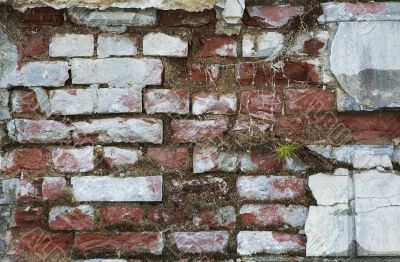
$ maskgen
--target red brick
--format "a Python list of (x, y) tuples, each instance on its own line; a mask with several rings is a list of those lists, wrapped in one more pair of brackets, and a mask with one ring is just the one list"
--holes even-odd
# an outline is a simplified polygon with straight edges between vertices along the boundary
[(282, 163), (278, 160), (276, 155), (272, 152), (264, 147), (260, 148), (252, 149), (246, 154), (242, 156), (241, 165), (241, 172), (255, 172), (259, 171), (268, 172), (275, 172), (279, 171), (282, 167)]
[(303, 113), (313, 113), (330, 111), (334, 109), (334, 96), (332, 92), (328, 90), (323, 90), (316, 88), (312, 88), (308, 89), (289, 89), (284, 91), (285, 96), (286, 100), (286, 113), (290, 114)]
[(147, 155), (150, 160), (156, 164), (163, 167), (176, 170), (183, 171), (188, 169), (188, 164), (189, 154), (187, 148), (178, 148), (174, 149), (162, 148), (148, 148)]
[(66, 181), (64, 177), (45, 177), (43, 180), (42, 186), (42, 190), (43, 200), (62, 200), (64, 197), (66, 193), (67, 188)]
[(31, 57), (42, 56), (47, 54), (47, 50), (49, 43), (49, 37), (45, 35), (35, 35), (25, 40), (18, 45), (18, 52), (20, 56), (20, 58), (25, 57)]
[(75, 241), (74, 245), (77, 250), (81, 252), (91, 252), (95, 253), (114, 252), (121, 252), (122, 254), (126, 254), (149, 253), (159, 255), (162, 253), (164, 243), (162, 233), (156, 232), (145, 232), (141, 233), (131, 232), (125, 232), (116, 234), (106, 233), (83, 233), (75, 235)]
[(185, 80), (190, 81), (190, 83), (201, 84), (217, 85), (220, 73), (220, 69), (219, 65), (209, 65), (193, 64), (188, 70), (184, 72), (182, 76)]
[(42, 194), (41, 190), (42, 186), (42, 179), (35, 179), (31, 181), (29, 181), (25, 179), (21, 179), (20, 181), (19, 179), (19, 184), (17, 194), (17, 199), (21, 201), (27, 201), (25, 202), (33, 201), (42, 200)]
[(155, 223), (165, 225), (172, 224), (176, 224), (184, 222), (185, 218), (185, 216), (182, 211), (178, 209), (168, 208), (155, 208), (151, 210), (150, 210), (147, 216), (148, 219)]
[(20, 247), (24, 250), (28, 251), (35, 252), (36, 255), (41, 254), (48, 254), (56, 252), (64, 252), (72, 246), (73, 238), (73, 234), (65, 234), (53, 233), (47, 232), (39, 228), (35, 228), (35, 230), (27, 232), (21, 234), (19, 238)]
[(17, 90), (12, 93), (12, 111), (16, 113), (41, 113), (41, 109), (35, 92), (31, 90)]
[(275, 120), (274, 126), (274, 130), (277, 132), (295, 132), (300, 131), (306, 129), (308, 125), (307, 122), (303, 119), (299, 117), (288, 117), (285, 116), (281, 117), (277, 117)]
[(100, 208), (100, 212), (102, 219), (103, 224), (106, 226), (118, 225), (122, 224), (133, 225), (137, 225), (141, 222), (143, 215), (143, 210), (140, 208), (126, 207), (110, 206), (106, 206), (108, 207), (104, 207)]
[(181, 10), (168, 10), (166, 11), (159, 11), (159, 23), (162, 25), (172, 27), (192, 27), (211, 26), (215, 26), (216, 20), (216, 15), (214, 10), (206, 10), (202, 12), (189, 12)]
[(292, 227), (296, 227), (300, 228), (304, 227), (305, 221), (307, 217), (308, 211), (306, 207), (301, 206), (297, 206), (291, 205), (286, 207), (286, 206), (274, 204), (260, 205), (256, 205), (245, 205), (241, 208), (240, 213), (240, 220), (242, 225), (249, 226), (269, 227), (272, 226), (277, 227), (281, 227), (287, 225)]
[(321, 51), (325, 46), (325, 42), (324, 42), (319, 39), (315, 38), (310, 38), (312, 39), (305, 40), (301, 49), (297, 51), (301, 54), (305, 54), (311, 56), (319, 56), (321, 55)]
[(15, 226), (18, 227), (39, 227), (43, 226), (43, 209), (40, 207), (32, 207), (28, 206), (26, 207), (16, 207), (14, 211), (14, 216)]
[(237, 41), (234, 39), (226, 37), (224, 38), (220, 37), (222, 38), (217, 38), (201, 39), (200, 42), (200, 48), (197, 54), (198, 56), (203, 57), (213, 57), (217, 56), (224, 57), (237, 57)]
[(261, 5), (259, 6), (253, 6), (247, 7), (244, 16), (243, 20), (245, 25), (263, 28), (278, 28), (287, 27), (293, 18), (300, 16), (304, 12), (304, 8), (301, 6), (279, 5)]
[(240, 112), (244, 114), (249, 114), (250, 116), (262, 119), (271, 119), (272, 113), (281, 113), (282, 107), (282, 100), (280, 95), (276, 93), (268, 93), (256, 91), (246, 91), (241, 94), (240, 107)]
[(189, 114), (189, 91), (182, 89), (178, 90), (174, 89), (146, 89), (144, 92), (144, 97), (145, 109), (147, 114), (164, 113)]
[(64, 10), (59, 10), (48, 7), (40, 7), (36, 8), (29, 9), (23, 13), (22, 18), (22, 23), (19, 25), (23, 28), (41, 27), (46, 27), (61, 26), (64, 21)]
[(193, 221), (196, 226), (205, 226), (210, 229), (217, 228), (234, 229), (236, 222), (236, 217), (235, 208), (232, 206), (225, 207), (213, 210), (201, 210), (194, 216)]
[(194, 253), (198, 254), (211, 253), (225, 253), (228, 245), (229, 233), (224, 231), (205, 231), (201, 232), (178, 232), (170, 234), (168, 238), (172, 245), (175, 245), (177, 249), (181, 252), (186, 253)]
[(173, 120), (171, 123), (172, 137), (175, 142), (182, 143), (192, 142), (207, 141), (214, 139), (221, 139), (226, 131), (228, 130), (227, 123), (227, 119), (219, 119), (215, 120)]
[(313, 123), (329, 128), (329, 132), (325, 134), (327, 137), (332, 139), (336, 137), (335, 141), (342, 142), (349, 142), (349, 138), (358, 141), (375, 141), (378, 139), (389, 140), (400, 136), (400, 115), (389, 113), (377, 113), (373, 114), (352, 114), (336, 115), (332, 114), (328, 115), (317, 116)]
[(92, 207), (85, 205), (80, 205), (82, 206), (74, 207), (56, 206), (51, 209), (49, 215), (49, 228), (53, 230), (94, 230), (94, 211)]
[(286, 86), (289, 82), (319, 82), (319, 77), (318, 66), (308, 62), (289, 61), (284, 63), (283, 68), (275, 68), (273, 69), (271, 64), (263, 62), (251, 63), (241, 63), (236, 66), (236, 81), (239, 86), (244, 87), (272, 87), (276, 85), (282, 85)]
[(3, 159), (3, 165), (2, 169), (6, 172), (13, 172), (21, 170), (40, 171), (44, 170), (48, 160), (48, 153), (47, 149), (35, 148), (22, 148), (20, 149), (16, 149), (6, 153)]

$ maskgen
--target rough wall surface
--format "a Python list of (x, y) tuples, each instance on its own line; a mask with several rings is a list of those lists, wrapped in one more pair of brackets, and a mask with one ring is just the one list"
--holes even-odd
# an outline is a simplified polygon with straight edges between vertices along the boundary
[[(400, 2), (353, 3), (293, 1), (287, 2), (230, 0), (206, 1), (82, 1), (0, 1), (0, 31), (0, 138), (1, 146), (0, 171), (0, 261), (80, 261), (103, 262), (152, 261), (400, 261), (400, 173), (399, 54)], [(296, 144), (297, 154), (279, 156), (279, 149)]]

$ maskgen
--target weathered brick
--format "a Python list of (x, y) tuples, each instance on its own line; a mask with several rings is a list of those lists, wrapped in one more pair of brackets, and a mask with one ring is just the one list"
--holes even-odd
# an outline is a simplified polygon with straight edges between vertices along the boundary
[(66, 193), (67, 189), (66, 179), (63, 177), (44, 177), (43, 180), (42, 186), (42, 190), (43, 200), (62, 200), (64, 197)]
[(243, 225), (248, 226), (256, 226), (267, 227), (271, 226), (276, 227), (281, 227), (287, 225), (292, 227), (303, 228), (307, 217), (308, 212), (308, 208), (302, 206), (298, 206), (292, 205), (286, 206), (274, 204), (262, 205), (249, 204), (241, 207), (240, 212), (240, 220)]
[(97, 105), (95, 109), (95, 113), (131, 113), (142, 112), (142, 93), (140, 89), (130, 88), (101, 88), (97, 90), (98, 101), (97, 99)]
[(264, 231), (240, 231), (237, 236), (237, 253), (240, 255), (251, 255), (264, 253), (273, 254), (304, 254), (305, 250), (306, 237), (303, 235), (290, 234), (278, 232)]
[(216, 20), (216, 14), (214, 10), (206, 10), (202, 12), (189, 12), (181, 10), (167, 10), (165, 11), (159, 11), (159, 23), (162, 25), (172, 27), (192, 27), (211, 26), (215, 26)]
[(23, 63), (16, 69), (5, 76), (0, 82), (0, 87), (20, 86), (33, 87), (43, 86), (52, 87), (59, 87), (64, 86), (65, 82), (69, 78), (68, 69), (68, 62), (62, 61), (37, 61), (33, 62), (29, 62)]
[(203, 57), (212, 57), (216, 56), (227, 57), (237, 57), (237, 42), (234, 38), (217, 38), (201, 39), (200, 42), (200, 48), (197, 54), (198, 56)]
[(50, 209), (49, 216), (49, 228), (53, 230), (93, 230), (94, 226), (94, 210), (91, 206), (85, 205), (80, 205), (82, 206), (75, 207), (57, 206)]
[(94, 39), (93, 35), (66, 34), (56, 34), (51, 38), (49, 48), (49, 55), (52, 57), (88, 57), (93, 56), (94, 52)]
[(283, 102), (280, 94), (276, 93), (266, 93), (262, 91), (261, 92), (257, 91), (246, 91), (241, 94), (240, 105), (240, 112), (244, 114), (248, 114), (252, 117), (263, 119), (270, 119), (273, 113), (280, 113), (282, 109)]
[(235, 207), (231, 206), (224, 207), (212, 210), (209, 209), (201, 210), (195, 215), (193, 219), (193, 223), (197, 226), (205, 226), (211, 228), (211, 229), (216, 228), (220, 228), (220, 227), (228, 229), (234, 229), (236, 222), (236, 216)]
[(110, 34), (102, 34), (98, 36), (97, 54), (99, 58), (104, 58), (112, 56), (133, 56), (137, 54), (137, 39), (133, 40), (128, 37), (129, 36)]
[(226, 195), (228, 192), (228, 186), (225, 180), (221, 178), (209, 176), (200, 179), (186, 180), (172, 180), (172, 184), (174, 188), (174, 192), (182, 194), (182, 192), (186, 198), (188, 194), (197, 194), (206, 193), (215, 195), (220, 196)]
[(92, 201), (107, 202), (132, 202), (136, 201), (145, 202), (149, 202), (162, 201), (162, 186), (163, 180), (161, 176), (137, 177), (120, 178), (104, 176), (85, 176), (81, 177), (72, 177), (71, 181), (72, 187), (72, 192), (75, 199), (80, 202)]
[(233, 152), (225, 152), (215, 147), (195, 147), (193, 154), (193, 173), (201, 173), (218, 171), (229, 172), (236, 172), (239, 164), (239, 159), (237, 154)]
[(192, 97), (192, 112), (194, 115), (209, 114), (223, 114), (232, 115), (236, 114), (237, 100), (235, 93), (229, 93), (223, 94), (213, 93), (197, 92)]
[(303, 14), (304, 10), (303, 6), (278, 5), (261, 5), (257, 6), (252, 6), (246, 7), (246, 10), (244, 18), (244, 24), (249, 26), (253, 26), (263, 28), (280, 28), (288, 26), (292, 19)]
[(226, 131), (228, 130), (227, 123), (227, 119), (219, 119), (215, 120), (172, 120), (171, 125), (172, 133), (172, 137), (175, 142), (184, 143), (189, 142), (193, 142), (206, 141), (214, 139), (221, 139)]
[(146, 89), (144, 92), (144, 103), (145, 109), (147, 114), (164, 113), (189, 114), (189, 91), (182, 89), (176, 90), (178, 89)]
[(44, 220), (43, 213), (43, 209), (40, 207), (34, 207), (28, 206), (26, 207), (16, 207), (13, 212), (15, 224), (16, 227), (41, 227), (45, 224), (43, 222)]
[(27, 202), (39, 200), (42, 200), (42, 194), (41, 190), (42, 182), (40, 179), (35, 179), (31, 181), (25, 180), (27, 179), (21, 179), (18, 181), (18, 185), (16, 191), (17, 200)]
[(163, 167), (177, 170), (184, 171), (188, 169), (188, 164), (189, 154), (187, 148), (178, 148), (174, 149), (164, 148), (148, 148), (147, 153), (147, 157), (154, 163), (158, 165)]
[(279, 33), (273, 32), (266, 32), (257, 35), (245, 34), (243, 36), (242, 45), (242, 49), (243, 57), (265, 57), (272, 60), (278, 56), (284, 47), (284, 35)]
[(162, 120), (150, 118), (137, 119), (129, 118), (112, 118), (110, 119), (97, 119), (84, 122), (76, 122), (72, 125), (75, 127), (75, 131), (73, 135), (75, 142), (79, 144), (86, 143), (100, 142), (105, 143), (119, 143), (123, 142), (134, 143), (142, 142), (146, 143), (161, 144), (163, 137), (163, 125)]
[(103, 148), (102, 163), (102, 167), (106, 169), (112, 168), (112, 167), (120, 165), (131, 165), (136, 163), (142, 156), (142, 151), (133, 149), (127, 149), (115, 147), (105, 147)]
[(71, 60), (72, 82), (74, 84), (107, 84), (118, 87), (135, 86), (157, 85), (161, 84), (162, 80), (163, 65), (159, 59), (141, 58), (143, 59), (127, 58), (116, 58), (94, 59), (89, 59), (75, 58)]
[(110, 206), (106, 206), (108, 207), (104, 207), (100, 208), (100, 213), (102, 218), (102, 222), (105, 226), (122, 225), (137, 225), (141, 222), (143, 215), (143, 210), (140, 208), (130, 207)]
[(23, 28), (36, 28), (60, 26), (64, 23), (64, 10), (59, 10), (49, 7), (38, 7), (29, 9), (23, 13), (22, 18), (22, 24), (19, 25)]
[(18, 52), (21, 58), (22, 57), (32, 57), (43, 56), (47, 54), (47, 50), (49, 43), (49, 37), (45, 35), (35, 35), (33, 36), (28, 38), (22, 42), (18, 45)]
[(14, 90), (11, 95), (12, 111), (16, 113), (41, 113), (41, 110), (36, 93), (32, 90)]
[(106, 233), (80, 233), (75, 235), (75, 242), (74, 247), (81, 252), (91, 252), (95, 253), (104, 252), (121, 252), (124, 254), (131, 254), (148, 253), (157, 255), (161, 255), (164, 245), (162, 233), (158, 232), (145, 232), (141, 233), (133, 232), (124, 232), (116, 234)]
[(56, 149), (52, 152), (52, 159), (54, 167), (57, 171), (65, 173), (80, 172), (86, 172), (90, 171), (94, 169), (94, 152), (93, 147), (86, 147), (84, 148), (64, 149), (60, 148)]
[[(173, 36), (162, 33), (147, 33), (143, 38), (143, 54), (153, 56), (161, 56), (182, 57), (186, 57), (188, 54), (188, 41), (184, 40), (177, 36)], [(162, 45), (159, 44), (162, 43)]]
[(8, 132), (9, 137), (13, 140), (20, 143), (47, 143), (66, 142), (70, 140), (70, 133), (72, 129), (70, 127), (63, 123), (52, 120), (37, 120), (19, 119), (15, 119), (8, 122), (7, 126)]
[(318, 32), (314, 32), (303, 34), (301, 34), (296, 37), (295, 44), (291, 49), (291, 52), (296, 56), (313, 56), (317, 57), (321, 56), (322, 53), (324, 49), (329, 38), (329, 33), (326, 31), (320, 31)]
[(305, 190), (304, 179), (296, 177), (284, 176), (242, 176), (238, 178), (237, 185), (237, 191), (239, 195), (242, 199), (253, 200), (288, 200), (297, 202), (301, 201), (301, 198), (305, 196)]
[(54, 90), (50, 91), (50, 110), (51, 114), (58, 115), (68, 115), (91, 114), (94, 112), (95, 105), (97, 98), (97, 94), (95, 89), (68, 89), (66, 90)]
[(323, 90), (315, 88), (310, 88), (308, 89), (288, 89), (284, 91), (286, 101), (285, 105), (286, 109), (286, 113), (290, 114), (301, 113), (313, 113), (330, 111), (334, 109), (334, 98), (333, 93), (329, 90)]
[(303, 130), (307, 128), (307, 123), (303, 118), (297, 117), (290, 117), (285, 116), (281, 117), (278, 117), (274, 119), (275, 123), (274, 124), (274, 130), (278, 132), (297, 132)]
[(176, 224), (181, 223), (185, 221), (185, 216), (183, 212), (181, 210), (172, 208), (153, 208), (148, 212), (147, 217), (150, 220), (155, 223), (163, 225)]
[(237, 119), (232, 129), (232, 131), (239, 132), (247, 132), (251, 134), (263, 133), (269, 129), (270, 125), (266, 123), (259, 121), (257, 121), (257, 119), (246, 120), (246, 119), (242, 117), (238, 119)]
[(40, 171), (44, 170), (47, 163), (48, 157), (48, 153), (47, 149), (35, 148), (22, 148), (20, 149), (15, 149), (11, 151), (6, 152), (2, 160), (1, 166), (3, 171), (8, 172), (14, 172), (20, 170)]
[(19, 236), (19, 244), (21, 249), (32, 252), (35, 252), (36, 255), (40, 257), (47, 257), (46, 254), (50, 254), (54, 252), (60, 252), (65, 253), (68, 249), (72, 247), (73, 241), (73, 234), (56, 233), (48, 232), (43, 230), (39, 228), (34, 228), (36, 229), (30, 231), (21, 233)]
[(220, 66), (218, 65), (210, 65), (192, 64), (190, 68), (186, 71), (184, 72), (182, 77), (192, 83), (201, 84), (209, 84), (214, 86), (217, 85), (220, 73)]
[(187, 253), (197, 254), (214, 253), (225, 253), (228, 245), (229, 233), (224, 231), (204, 231), (202, 232), (177, 232), (173, 233), (168, 236), (169, 240), (180, 252)]
[(280, 170), (282, 166), (282, 164), (278, 159), (276, 155), (271, 151), (267, 149), (263, 148), (259, 149), (259, 148), (249, 150), (248, 152), (242, 154), (240, 160), (240, 170), (243, 172), (255, 172), (259, 171), (268, 172), (276, 172)]

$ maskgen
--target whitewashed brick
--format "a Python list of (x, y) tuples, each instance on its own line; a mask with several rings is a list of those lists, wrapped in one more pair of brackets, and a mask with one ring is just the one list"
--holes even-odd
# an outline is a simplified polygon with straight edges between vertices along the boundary
[(58, 115), (71, 115), (88, 114), (92, 114), (95, 108), (97, 97), (96, 89), (89, 88), (91, 89), (76, 89), (58, 90), (54, 90), (50, 91), (50, 110), (51, 114)]
[(129, 88), (102, 88), (97, 90), (98, 97), (97, 106), (95, 112), (98, 113), (123, 113), (142, 112), (142, 94), (141, 89)]
[(203, 148), (199, 147), (195, 147), (193, 154), (193, 173), (202, 173), (215, 171), (234, 172), (238, 169), (239, 159), (237, 154), (233, 152), (226, 152), (219, 150), (215, 147), (205, 147)]
[(52, 57), (88, 57), (93, 56), (94, 50), (94, 39), (93, 35), (66, 34), (62, 35), (57, 33), (56, 35), (52, 37), (50, 42), (49, 49), (49, 55)]
[(269, 59), (273, 59), (277, 57), (284, 48), (284, 37), (282, 34), (275, 32), (266, 32), (259, 35), (244, 34), (242, 43), (243, 47), (243, 57), (265, 57)]
[(112, 56), (133, 56), (137, 54), (137, 47), (136, 40), (133, 40), (126, 36), (122, 35), (116, 35), (102, 34), (98, 36), (97, 54), (99, 58), (104, 58)]
[(103, 150), (103, 158), (107, 165), (107, 167), (112, 167), (117, 165), (121, 165), (134, 164), (143, 156), (142, 151), (133, 149), (127, 149), (115, 147), (104, 147)]
[(183, 57), (187, 57), (188, 53), (188, 41), (184, 40), (177, 36), (172, 36), (162, 33), (149, 33), (144, 36), (143, 41), (143, 51), (144, 55), (157, 56), (162, 56)]
[(177, 90), (173, 89), (149, 89), (144, 92), (145, 109), (147, 114), (161, 113), (165, 113), (188, 114), (189, 112), (189, 91), (181, 89)]
[(157, 85), (161, 84), (162, 80), (163, 65), (159, 59), (154, 59), (144, 58), (140, 59), (130, 58), (110, 58), (93, 60), (95, 59), (85, 59), (75, 58), (71, 60), (72, 80), (72, 84), (108, 84), (115, 87), (138, 86), (142, 87), (148, 85)]
[(84, 147), (86, 148), (64, 149), (60, 148), (56, 149), (52, 152), (52, 159), (54, 167), (57, 171), (66, 173), (77, 172), (85, 172), (93, 170), (94, 166), (94, 152), (93, 147)]
[(128, 142), (134, 143), (139, 142), (161, 144), (163, 136), (163, 125), (162, 120), (150, 118), (143, 119), (121, 118), (114, 118), (110, 119), (98, 119), (80, 122), (76, 122), (72, 125), (75, 127), (74, 137), (79, 144), (81, 142), (79, 138), (87, 136), (95, 136), (93, 143), (94, 142), (113, 143)]
[(83, 202), (87, 201), (126, 202), (135, 202), (133, 201), (147, 202), (162, 201), (162, 186), (163, 180), (161, 176), (135, 177), (122, 178), (102, 176), (85, 176), (81, 177), (71, 177), (72, 191), (73, 195), (76, 201)]
[(221, 94), (222, 95), (211, 93), (205, 93), (201, 92), (193, 95), (192, 102), (193, 103), (192, 108), (192, 112), (194, 115), (209, 114), (230, 114), (228, 115), (236, 114), (237, 100), (235, 93)]

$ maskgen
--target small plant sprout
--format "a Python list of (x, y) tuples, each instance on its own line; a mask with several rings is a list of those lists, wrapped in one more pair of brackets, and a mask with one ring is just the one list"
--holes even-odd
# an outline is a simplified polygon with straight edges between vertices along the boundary
[(279, 144), (274, 150), (275, 153), (280, 161), (284, 161), (287, 158), (297, 158), (296, 153), (296, 152), (299, 147), (300, 146), (296, 143), (288, 143), (286, 144)]

